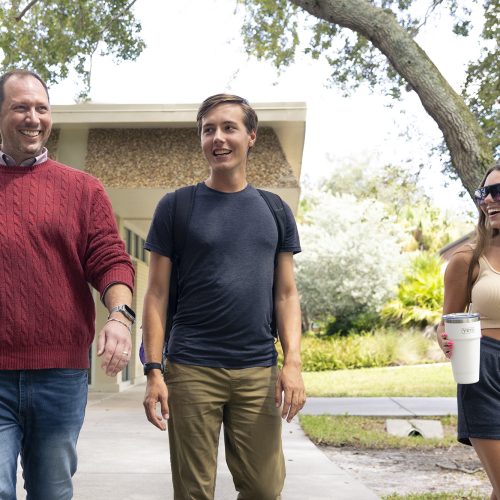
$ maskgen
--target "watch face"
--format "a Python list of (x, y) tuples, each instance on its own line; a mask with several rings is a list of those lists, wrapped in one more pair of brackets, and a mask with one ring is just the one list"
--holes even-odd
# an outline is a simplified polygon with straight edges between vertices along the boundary
[(135, 313), (132, 308), (127, 305), (124, 305), (123, 308), (134, 320), (136, 316)]
[(110, 312), (110, 313), (115, 312), (120, 312), (128, 319), (133, 323), (135, 322), (136, 317), (135, 313), (132, 308), (125, 304), (124, 304), (113, 307)]

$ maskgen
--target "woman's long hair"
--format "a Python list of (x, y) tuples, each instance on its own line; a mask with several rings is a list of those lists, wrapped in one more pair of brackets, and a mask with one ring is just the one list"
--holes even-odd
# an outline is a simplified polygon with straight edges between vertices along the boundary
[[(468, 301), (471, 302), (471, 295), (473, 283), (473, 276), (474, 270), (478, 264), (480, 256), (484, 254), (488, 247), (492, 238), (500, 233), (499, 229), (492, 229), (488, 219), (481, 207), (478, 204), (479, 217), (475, 232), (475, 245), (469, 266), (467, 278), (467, 283)], [(480, 187), (483, 187), (488, 176), (494, 171), (500, 171), (500, 162), (498, 162), (486, 171), (480, 184)]]

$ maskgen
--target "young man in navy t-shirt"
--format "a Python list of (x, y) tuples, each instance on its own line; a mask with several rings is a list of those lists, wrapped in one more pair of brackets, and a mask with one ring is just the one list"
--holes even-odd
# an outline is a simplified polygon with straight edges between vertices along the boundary
[[(209, 178), (197, 185), (179, 269), (179, 297), (168, 346), (168, 358), (164, 377), (161, 364), (173, 251), (173, 195), (166, 195), (158, 204), (145, 247), (151, 251), (149, 282), (144, 305), (143, 329), (146, 360), (147, 387), (144, 404), (148, 420), (162, 430), (166, 429), (165, 418), (168, 422), (173, 483), (176, 499), (212, 499), (214, 495), (218, 442), (221, 424), (224, 428), (226, 460), (241, 499), (279, 499), (284, 484), (285, 470), (281, 441), (281, 416), (289, 422), (305, 404), (305, 393), (301, 373), (300, 347), (301, 329), (299, 296), (296, 288), (293, 267), (293, 254), (301, 250), (295, 222), (289, 206), (283, 203), (286, 219), (284, 235), (278, 249), (278, 230), (273, 214), (263, 197), (245, 180), (248, 154), (256, 140), (258, 118), (246, 100), (234, 95), (218, 94), (205, 100), (199, 109), (197, 119), (202, 149), (210, 168)], [(277, 370), (277, 356), (271, 326), (274, 308), (284, 356), (283, 369)], [(156, 404), (160, 402), (161, 416), (156, 413)]]

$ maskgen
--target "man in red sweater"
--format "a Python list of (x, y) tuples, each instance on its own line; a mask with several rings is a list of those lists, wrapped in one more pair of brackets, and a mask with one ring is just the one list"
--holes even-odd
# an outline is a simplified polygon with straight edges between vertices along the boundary
[(72, 479), (77, 465), (76, 444), (83, 421), (87, 398), (87, 376), (89, 348), (94, 338), (95, 309), (89, 283), (100, 292), (101, 298), (109, 311), (109, 319), (98, 336), (97, 353), (102, 359), (101, 366), (109, 376), (114, 376), (127, 365), (131, 350), (130, 329), (136, 317), (130, 307), (133, 287), (134, 271), (118, 232), (110, 202), (101, 183), (92, 176), (49, 159), (45, 145), (50, 134), (52, 123), (47, 86), (37, 74), (23, 70), (15, 70), (0, 76), (0, 305), (0, 499), (16, 499), (16, 471), (19, 454), (23, 468), (24, 484), (29, 498), (36, 500), (69, 500), (73, 497)]

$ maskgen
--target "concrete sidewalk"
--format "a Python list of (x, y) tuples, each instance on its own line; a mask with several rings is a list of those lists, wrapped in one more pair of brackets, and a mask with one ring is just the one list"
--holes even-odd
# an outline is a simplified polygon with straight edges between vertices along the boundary
[[(85, 422), (79, 441), (79, 467), (74, 479), (75, 500), (173, 500), (171, 480), (167, 434), (156, 429), (146, 420), (142, 406), (145, 385), (138, 385), (120, 393), (90, 393)], [(287, 473), (282, 500), (376, 500), (378, 496), (330, 461), (323, 452), (309, 441), (295, 420), (292, 424), (283, 423), (283, 439)], [(456, 414), (456, 398), (388, 398), (309, 398), (302, 414), (338, 414), (392, 416), (414, 416)], [(217, 477), (216, 500), (235, 500), (236, 493), (224, 459), (224, 450), (222, 444), (219, 450), (219, 467)], [(25, 499), (20, 472), (18, 478), (18, 500)]]
[[(167, 434), (153, 427), (146, 419), (142, 405), (145, 386), (140, 384), (120, 393), (107, 394), (90, 392), (85, 421), (78, 444), (79, 462), (78, 470), (74, 478), (74, 500), (173, 500)], [(283, 423), (283, 441), (287, 472), (282, 500), (376, 500), (378, 496), (329, 460), (323, 452), (310, 442), (296, 422)], [(222, 445), (219, 449), (219, 464), (215, 500), (235, 500), (236, 494), (224, 457), (224, 450)], [(18, 500), (26, 499), (22, 484), (22, 476), (18, 473)]]
[(335, 415), (341, 415), (345, 414), (363, 416), (408, 417), (453, 415), (457, 415), (457, 402), (455, 397), (428, 398), (422, 397), (386, 397), (342, 398), (322, 398), (312, 397), (307, 399), (307, 403), (301, 414), (318, 415), (324, 414)]

